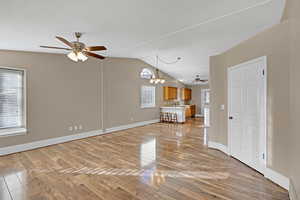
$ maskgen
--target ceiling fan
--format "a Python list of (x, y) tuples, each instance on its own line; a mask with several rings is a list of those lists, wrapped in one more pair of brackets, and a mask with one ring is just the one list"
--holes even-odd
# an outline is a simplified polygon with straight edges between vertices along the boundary
[(196, 83), (204, 83), (209, 82), (207, 81), (209, 80), (200, 78), (200, 75), (196, 75), (196, 77), (193, 82)]
[(68, 48), (62, 47), (45, 46), (41, 46), (39, 47), (46, 48), (55, 49), (59, 49), (71, 51), (72, 52), (68, 53), (68, 57), (72, 60), (76, 62), (78, 62), (78, 60), (83, 61), (83, 62), (88, 59), (88, 56), (94, 57), (100, 59), (104, 59), (105, 57), (101, 55), (96, 54), (90, 51), (98, 51), (107, 50), (105, 46), (86, 46), (84, 43), (80, 42), (79, 41), (79, 40), (82, 35), (83, 34), (79, 32), (75, 32), (76, 41), (70, 42), (62, 37), (57, 36), (55, 37), (69, 47)]

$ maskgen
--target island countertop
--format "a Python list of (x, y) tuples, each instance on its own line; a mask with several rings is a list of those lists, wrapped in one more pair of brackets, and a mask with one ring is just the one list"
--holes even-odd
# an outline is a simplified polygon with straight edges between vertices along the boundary
[(184, 109), (187, 107), (183, 106), (162, 106), (161, 109)]

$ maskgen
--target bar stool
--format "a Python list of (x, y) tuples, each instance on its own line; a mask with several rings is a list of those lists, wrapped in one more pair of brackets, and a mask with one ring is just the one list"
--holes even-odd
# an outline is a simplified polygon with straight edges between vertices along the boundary
[(176, 123), (178, 123), (177, 113), (172, 113), (171, 120), (171, 122)]
[(171, 113), (166, 112), (164, 116), (165, 123), (166, 122), (170, 122), (171, 120)]

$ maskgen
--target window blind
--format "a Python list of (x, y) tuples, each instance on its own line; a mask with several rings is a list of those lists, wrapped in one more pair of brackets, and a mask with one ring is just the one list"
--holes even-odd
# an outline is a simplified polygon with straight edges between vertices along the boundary
[(153, 86), (142, 86), (141, 89), (141, 107), (144, 108), (148, 108), (155, 107), (155, 87)]
[(9, 69), (5, 69), (1, 68), (0, 71), (0, 129), (15, 128), (23, 127), (23, 114), (24, 108), (23, 109), (24, 96), (23, 98), (24, 92), (24, 71), (20, 70)]

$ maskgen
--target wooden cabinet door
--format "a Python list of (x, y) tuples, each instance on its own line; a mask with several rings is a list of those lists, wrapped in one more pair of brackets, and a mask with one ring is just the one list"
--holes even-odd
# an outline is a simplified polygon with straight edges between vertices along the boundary
[(195, 117), (196, 113), (196, 105), (191, 105), (190, 109), (191, 107), (191, 117)]
[(174, 99), (174, 94), (175, 96), (174, 92), (174, 88), (172, 87), (170, 87), (170, 91), (171, 95), (170, 94), (171, 97), (169, 98)]
[(187, 118), (191, 117), (191, 108), (189, 107), (185, 109), (185, 113), (186, 117)]
[(177, 88), (175, 87), (169, 87), (165, 86), (164, 88), (163, 86), (163, 92), (164, 100), (176, 100), (177, 98)]
[(181, 98), (182, 100), (186, 100), (186, 95), (185, 88), (182, 88), (181, 91)]
[(186, 93), (187, 91), (187, 100), (190, 100), (191, 98), (191, 90), (189, 89), (187, 89)]
[(192, 90), (188, 88), (183, 88), (182, 90), (181, 99), (187, 101), (187, 100), (191, 100), (192, 96)]
[(177, 98), (177, 88), (176, 87), (172, 87), (172, 99), (176, 100)]
[(163, 87), (163, 97), (165, 101), (168, 100), (169, 100), (169, 87), (165, 87), (167, 86)]
[(187, 90), (188, 96), (188, 100), (191, 100), (192, 98), (192, 90), (190, 89)]

